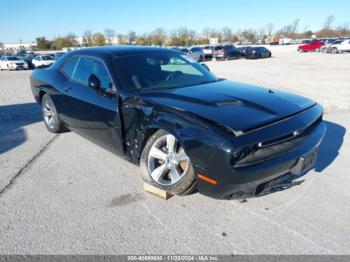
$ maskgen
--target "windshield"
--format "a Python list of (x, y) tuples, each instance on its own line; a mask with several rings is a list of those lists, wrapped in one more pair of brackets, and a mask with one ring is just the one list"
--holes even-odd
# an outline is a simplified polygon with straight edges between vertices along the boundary
[(218, 81), (216, 77), (203, 67), (188, 56), (174, 53), (153, 53), (149, 54), (145, 54), (121, 57), (115, 58), (115, 65), (118, 76), (122, 82), (123, 86), (129, 89), (139, 90), (158, 89), (163, 89), (190, 86)]
[(20, 60), (20, 59), (14, 56), (8, 56), (7, 59), (9, 61), (15, 61)]
[(41, 56), (42, 60), (46, 60), (45, 61), (49, 60), (53, 60), (53, 57), (49, 56)]

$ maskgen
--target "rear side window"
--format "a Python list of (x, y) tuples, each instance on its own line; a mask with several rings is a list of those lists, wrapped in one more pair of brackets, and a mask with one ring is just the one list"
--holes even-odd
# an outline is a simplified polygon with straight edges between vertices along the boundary
[(74, 57), (70, 59), (65, 62), (61, 70), (67, 77), (72, 78), (73, 74), (75, 70), (78, 59), (77, 57)]

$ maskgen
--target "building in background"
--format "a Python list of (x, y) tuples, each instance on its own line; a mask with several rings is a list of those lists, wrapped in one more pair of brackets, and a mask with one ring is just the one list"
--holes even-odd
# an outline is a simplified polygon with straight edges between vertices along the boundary
[(20, 42), (22, 43), (2, 43), (0, 47), (1, 51), (5, 52), (9, 52), (22, 53), (32, 50), (33, 48), (37, 46), (36, 42), (28, 43), (24, 43)]

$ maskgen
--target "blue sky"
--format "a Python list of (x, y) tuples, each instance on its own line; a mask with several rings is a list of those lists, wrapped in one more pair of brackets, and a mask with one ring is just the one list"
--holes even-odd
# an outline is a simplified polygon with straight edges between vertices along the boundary
[(326, 17), (330, 15), (335, 15), (335, 25), (342, 23), (350, 23), (350, 0), (344, 0), (240, 0), (122, 0), (32, 0), (0, 0), (1, 19), (0, 26), (0, 42), (18, 42), (21, 38), (23, 42), (34, 41), (36, 36), (45, 36), (50, 39), (55, 36), (73, 32), (80, 36), (86, 29), (103, 32), (106, 27), (111, 28), (120, 33), (127, 33), (130, 29), (140, 33), (148, 32), (157, 27), (162, 27), (169, 30), (182, 26), (201, 32), (206, 27), (220, 28), (227, 26), (234, 30), (246, 28), (258, 29), (271, 22), (275, 24), (276, 29), (299, 18), (300, 22), (299, 30), (309, 29), (318, 30), (323, 24)]

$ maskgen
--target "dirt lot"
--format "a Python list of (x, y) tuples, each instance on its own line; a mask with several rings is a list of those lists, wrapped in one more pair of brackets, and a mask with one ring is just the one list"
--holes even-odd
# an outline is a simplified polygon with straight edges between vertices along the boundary
[(31, 72), (0, 72), (0, 254), (226, 254), (350, 254), (350, 195), (349, 191), (350, 141), (347, 130), (350, 126), (350, 76), (349, 72), (350, 54), (332, 55), (316, 53), (300, 54), (295, 51), (295, 47), (273, 47), (273, 58), (260, 60), (237, 60), (225, 62), (208, 62), (208, 66), (219, 76), (236, 81), (262, 85), (292, 91), (312, 98), (324, 105), (327, 110), (325, 117), (328, 128), (315, 169), (302, 178), (300, 185), (241, 203), (237, 201), (219, 201), (196, 194), (185, 197), (174, 197), (166, 202), (143, 192), (140, 171), (137, 167), (109, 153), (86, 140), (72, 133), (57, 135), (48, 134), (41, 120), (40, 112), (30, 93), (28, 77)]

